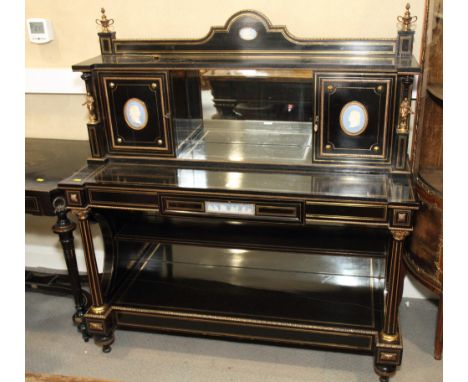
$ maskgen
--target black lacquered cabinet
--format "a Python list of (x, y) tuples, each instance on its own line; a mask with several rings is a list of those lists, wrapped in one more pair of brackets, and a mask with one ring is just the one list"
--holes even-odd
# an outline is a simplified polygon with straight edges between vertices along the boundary
[(393, 120), (392, 111), (394, 107), (393, 95), (395, 86), (395, 77), (384, 73), (377, 75), (365, 75), (357, 76), (352, 74), (318, 73), (315, 78), (317, 89), (316, 97), (317, 107), (316, 115), (319, 116), (318, 137), (316, 144), (315, 161), (344, 162), (351, 160), (363, 163), (373, 163), (388, 164), (390, 159), (390, 149), (392, 142), (391, 128)]
[(116, 153), (156, 153), (160, 155), (172, 155), (173, 149), (171, 130), (171, 119), (167, 74), (166, 72), (157, 72), (149, 76), (143, 76), (136, 73), (124, 73), (118, 75), (111, 75), (101, 74), (101, 82), (104, 95), (104, 102), (107, 119), (109, 138), (109, 152)]
[[(401, 363), (403, 347), (398, 322), (398, 307), (402, 291), (401, 257), (418, 207), (408, 167), (407, 151), (410, 123), (408, 116), (414, 78), (420, 71), (410, 53), (399, 50), (401, 36), (412, 36), (411, 30), (389, 40), (308, 40), (295, 38), (283, 27), (273, 26), (264, 15), (250, 10), (234, 14), (223, 27), (215, 27), (201, 40), (120, 40), (106, 28), (107, 18), (102, 19), (101, 55), (72, 67), (83, 74), (88, 93), (89, 132), (92, 157), (85, 167), (60, 183), (68, 205), (79, 218), (91, 289), (92, 305), (85, 316), (88, 331), (107, 353), (114, 340), (115, 328), (158, 331), (366, 353), (374, 356), (376, 371), (385, 381)], [(99, 280), (89, 227), (90, 219), (99, 222), (105, 243), (104, 276)]]

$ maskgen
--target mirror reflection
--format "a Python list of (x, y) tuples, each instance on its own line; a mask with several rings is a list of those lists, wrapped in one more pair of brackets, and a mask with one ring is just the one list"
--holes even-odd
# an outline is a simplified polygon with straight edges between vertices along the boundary
[(184, 159), (255, 163), (300, 164), (311, 163), (313, 104), (312, 70), (299, 69), (286, 70), (266, 69), (211, 69), (209, 70), (200, 70), (202, 120), (200, 124), (191, 126), (192, 130), (176, 135), (185, 139), (178, 141), (178, 157)]

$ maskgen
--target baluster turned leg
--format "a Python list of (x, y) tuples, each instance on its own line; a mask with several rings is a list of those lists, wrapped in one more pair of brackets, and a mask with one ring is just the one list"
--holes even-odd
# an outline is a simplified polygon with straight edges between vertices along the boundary
[(76, 228), (76, 224), (70, 221), (67, 216), (68, 211), (65, 200), (61, 196), (54, 199), (53, 204), (57, 218), (56, 224), (52, 227), (54, 232), (59, 235), (59, 239), (62, 246), (67, 269), (75, 304), (75, 313), (73, 316), (73, 322), (77, 325), (78, 331), (82, 333), (83, 338), (86, 342), (89, 340), (89, 336), (83, 316), (87, 309), (89, 300), (86, 292), (82, 290), (78, 269), (75, 252), (73, 232)]
[(87, 269), (92, 303), (89, 311), (86, 315), (86, 319), (88, 324), (88, 331), (94, 335), (96, 344), (103, 347), (103, 351), (107, 353), (111, 351), (111, 345), (114, 341), (113, 330), (113, 326), (110, 317), (110, 312), (107, 305), (105, 305), (102, 294), (94, 248), (90, 226), (89, 217), (89, 210), (85, 209), (83, 210), (74, 210), (73, 212), (78, 216), (81, 235), (84, 249), (86, 265)]

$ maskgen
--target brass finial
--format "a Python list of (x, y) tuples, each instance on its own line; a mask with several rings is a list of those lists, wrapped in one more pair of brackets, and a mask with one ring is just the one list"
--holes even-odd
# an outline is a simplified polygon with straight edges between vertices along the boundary
[(404, 16), (398, 16), (397, 19), (402, 25), (401, 30), (404, 31), (410, 31), (411, 29), (412, 24), (414, 24), (417, 20), (417, 16), (411, 16), (410, 9), (410, 5), (408, 2), (406, 5), (406, 10)]
[(101, 8), (101, 12), (102, 14), (101, 19), (97, 19), (95, 20), (98, 25), (101, 25), (103, 34), (104, 33), (109, 33), (110, 31), (109, 27), (114, 24), (114, 19), (107, 19), (107, 17), (105, 14), (105, 9), (103, 8)]

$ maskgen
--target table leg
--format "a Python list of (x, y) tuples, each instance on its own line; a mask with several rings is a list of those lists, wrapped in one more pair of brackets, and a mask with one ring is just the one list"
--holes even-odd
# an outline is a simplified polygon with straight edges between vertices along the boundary
[(409, 235), (408, 231), (396, 229), (392, 229), (391, 233), (393, 237), (391, 244), (391, 251), (389, 255), (386, 284), (385, 309), (383, 327), (379, 335), (376, 346), (375, 363), (375, 369), (381, 378), (381, 380), (387, 380), (392, 375), (396, 368), (401, 363), (402, 351), (401, 337), (399, 331), (398, 320), (403, 284), (403, 274), (402, 253), (404, 249), (404, 239)]
[(85, 316), (89, 331), (93, 336), (96, 344), (102, 346), (102, 350), (107, 353), (111, 351), (111, 345), (114, 341), (114, 325), (110, 309), (104, 302), (95, 254), (93, 241), (89, 219), (90, 209), (78, 209), (72, 211), (78, 216), (81, 236), (83, 244), (86, 264), (91, 294), (91, 305), (89, 310)]
[(70, 221), (67, 216), (68, 208), (67, 210), (65, 201), (61, 196), (54, 199), (53, 204), (57, 218), (56, 224), (52, 227), (54, 232), (59, 235), (59, 239), (62, 246), (65, 260), (75, 304), (75, 313), (73, 316), (73, 322), (78, 326), (78, 331), (82, 333), (83, 339), (87, 342), (89, 337), (83, 316), (87, 309), (89, 304), (89, 299), (87, 293), (82, 289), (78, 269), (75, 252), (73, 231), (75, 230), (76, 224)]

